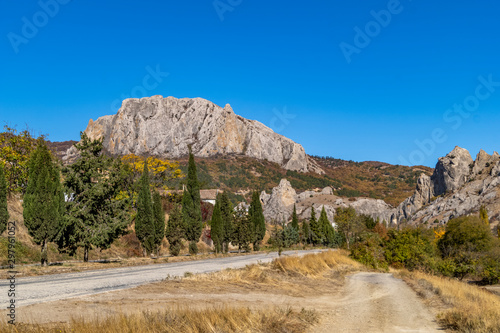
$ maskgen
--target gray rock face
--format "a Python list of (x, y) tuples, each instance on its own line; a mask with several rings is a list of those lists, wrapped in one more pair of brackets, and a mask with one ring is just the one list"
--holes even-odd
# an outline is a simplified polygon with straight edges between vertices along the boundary
[(307, 191), (297, 194), (290, 184), (286, 179), (282, 179), (277, 187), (273, 188), (272, 193), (268, 194), (264, 191), (261, 193), (260, 198), (263, 205), (264, 215), (267, 222), (273, 223), (281, 223), (283, 220), (288, 221), (291, 217), (294, 204), (296, 205), (298, 217), (302, 219), (309, 219), (311, 214), (311, 209), (315, 209), (316, 215), (318, 219), (322, 209), (324, 206), (329, 220), (333, 223), (335, 214), (337, 208), (342, 207), (353, 207), (359, 214), (366, 214), (378, 219), (388, 221), (394, 212), (394, 208), (387, 204), (383, 200), (379, 200), (368, 198), (359, 198), (354, 201), (344, 201), (340, 198), (334, 195), (331, 188), (327, 187), (319, 192), (311, 191)]
[(412, 224), (424, 223), (432, 227), (436, 220), (441, 224), (446, 223), (451, 218), (477, 212), (482, 204), (490, 209), (490, 214), (498, 214), (497, 193), (500, 189), (500, 156), (495, 152), (492, 156), (481, 150), (473, 162), (468, 151), (457, 146), (451, 153), (439, 159), (432, 177), (421, 175), (418, 181), (414, 194), (398, 206), (391, 218), (392, 224), (398, 224), (404, 220)]
[[(188, 154), (188, 145), (192, 145), (193, 153), (200, 157), (208, 157), (223, 154), (241, 154), (251, 157), (278, 163), (285, 169), (303, 172), (313, 171), (323, 173), (320, 167), (309, 159), (302, 146), (283, 136), (276, 133), (258, 121), (249, 120), (235, 114), (229, 104), (222, 108), (207, 100), (200, 98), (187, 98), (179, 99), (172, 97), (153, 96), (146, 98), (124, 100), (117, 114), (101, 117), (95, 121), (90, 120), (85, 132), (91, 139), (104, 138), (104, 147), (111, 155), (124, 155), (132, 153), (138, 155), (150, 155), (168, 158), (179, 158)], [(72, 148), (67, 153), (66, 160), (71, 159), (77, 152)]]
[(434, 173), (431, 178), (434, 185), (434, 195), (437, 196), (445, 193), (454, 191), (461, 187), (469, 178), (471, 171), (471, 167), (473, 164), (473, 160), (468, 151), (457, 146), (448, 154), (444, 157), (439, 158), (437, 165), (436, 165)]
[(289, 181), (285, 179), (282, 179), (277, 187), (273, 188), (271, 195), (267, 194), (264, 190), (261, 194), (260, 198), (263, 205), (264, 214), (266, 221), (277, 223), (282, 223), (283, 220), (288, 221), (292, 214), (294, 205), (296, 201), (296, 191), (292, 187)]

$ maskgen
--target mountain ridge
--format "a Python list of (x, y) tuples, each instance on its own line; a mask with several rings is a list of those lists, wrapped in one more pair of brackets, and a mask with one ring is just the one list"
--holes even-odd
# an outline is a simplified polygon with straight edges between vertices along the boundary
[[(203, 98), (181, 98), (156, 96), (138, 99), (132, 98), (124, 100), (121, 107), (116, 114), (100, 117), (96, 121), (90, 120), (85, 132), (91, 139), (103, 138), (104, 149), (111, 155), (124, 155), (128, 154), (151, 155), (172, 159), (188, 156), (188, 146), (192, 147), (193, 154), (198, 157), (210, 157), (222, 154), (239, 154), (280, 164), (284, 169), (302, 172), (312, 171), (322, 175), (324, 171), (310, 159), (301, 145), (277, 133), (258, 121), (244, 118), (235, 114), (229, 103), (223, 108)], [(74, 148), (70, 148), (65, 159), (70, 161), (77, 153)]]

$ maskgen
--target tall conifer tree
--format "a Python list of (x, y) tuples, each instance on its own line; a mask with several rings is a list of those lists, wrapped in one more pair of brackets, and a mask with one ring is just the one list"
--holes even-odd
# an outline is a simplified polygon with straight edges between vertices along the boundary
[(183, 224), (182, 214), (180, 206), (176, 204), (170, 214), (167, 225), (166, 234), (167, 239), (169, 243), (169, 250), (170, 254), (174, 256), (178, 256), (180, 252), (182, 245), (182, 240), (185, 236), (185, 230)]
[(125, 233), (130, 220), (128, 212), (129, 206), (128, 199), (118, 197), (125, 177), (121, 171), (123, 167), (120, 160), (115, 160), (104, 155), (102, 140), (91, 140), (86, 134), (82, 133), (80, 142), (75, 145), (81, 157), (63, 171), (65, 178), (64, 184), (69, 198), (67, 205), (67, 216), (64, 220), (64, 227), (56, 238), (60, 250), (74, 254), (79, 246), (84, 248), (84, 262), (88, 261), (89, 250), (94, 246), (104, 249), (110, 248), (113, 241)]
[(226, 191), (221, 194), (221, 213), (222, 219), (223, 241), (223, 252), (226, 253), (229, 251), (229, 245), (232, 240), (233, 231), (234, 225), (234, 211), (233, 206)]
[(291, 225), (298, 233), (299, 230), (299, 223), (297, 214), (296, 209), (296, 205), (294, 204), (292, 216), (292, 220)]
[(163, 240), (165, 236), (165, 230), (166, 226), (165, 221), (165, 214), (163, 208), (161, 196), (156, 189), (153, 194), (153, 205), (154, 227), (154, 243), (156, 247), (157, 256), (161, 255), (160, 254), (160, 248)]
[(1, 234), (6, 230), (8, 221), (9, 220), (9, 216), (7, 204), (7, 183), (4, 171), (4, 167), (0, 162), (0, 234)]
[(190, 254), (195, 254), (198, 252), (197, 243), (199, 241), (202, 231), (202, 216), (201, 211), (200, 188), (199, 182), (197, 176), (197, 172), (193, 154), (189, 146), (189, 160), (188, 164), (187, 187), (183, 194), (182, 207), (182, 213), (183, 219), (186, 229), (186, 238), (190, 241), (189, 250)]
[(258, 251), (260, 247), (260, 243), (263, 239), (265, 235), (266, 231), (265, 219), (264, 217), (259, 195), (257, 191), (253, 191), (252, 200), (250, 204), (249, 211), (249, 218), (253, 225), (253, 250)]
[(223, 239), (224, 236), (223, 231), (223, 223), (221, 209), (221, 195), (218, 195), (216, 201), (213, 211), (212, 215), (211, 224), (211, 237), (214, 244), (214, 248), (216, 253), (220, 253), (222, 251)]
[(309, 221), (309, 225), (311, 233), (312, 238), (312, 242), (314, 245), (318, 245), (322, 243), (324, 239), (323, 231), (323, 227), (316, 218), (315, 210), (314, 207), (311, 207), (311, 216)]
[(137, 212), (135, 224), (135, 229), (136, 235), (140, 242), (143, 249), (144, 256), (148, 255), (153, 251), (154, 245), (155, 232), (153, 211), (150, 187), (148, 165), (145, 161), (142, 175), (139, 181), (139, 190), (137, 202)]
[(64, 196), (60, 180), (60, 171), (49, 150), (44, 140), (39, 138), (36, 148), (31, 155), (28, 165), (28, 185), (23, 200), (23, 211), (24, 223), (33, 239), (36, 244), (41, 245), (41, 265), (45, 266), (48, 262), (47, 248), (48, 242), (53, 241), (62, 227), (62, 221), (64, 210)]

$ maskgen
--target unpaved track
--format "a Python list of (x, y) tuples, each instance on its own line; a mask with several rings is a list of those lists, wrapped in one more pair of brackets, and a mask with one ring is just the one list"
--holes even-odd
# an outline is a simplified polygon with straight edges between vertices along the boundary
[[(104, 269), (79, 273), (71, 273), (22, 278), (16, 279), (16, 307), (39, 303), (61, 300), (63, 299), (131, 288), (144, 284), (160, 281), (168, 277), (183, 276), (186, 272), (197, 273), (205, 273), (217, 271), (229, 268), (240, 268), (260, 262), (269, 262), (278, 257), (278, 253), (261, 254), (247, 255), (185, 262), (171, 263), (119, 268)], [(9, 305), (7, 295), (10, 283), (3, 279), (0, 283), (0, 309), (4, 309)], [(284, 255), (301, 255), (320, 252), (320, 250), (308, 250), (306, 251), (291, 251), (283, 252)]]
[(434, 317), (417, 296), (403, 281), (395, 278), (390, 274), (362, 272), (347, 277), (344, 289), (340, 294), (340, 298), (335, 301), (336, 305), (330, 316), (324, 319), (319, 327), (314, 328), (312, 332), (414, 332), (442, 332)]

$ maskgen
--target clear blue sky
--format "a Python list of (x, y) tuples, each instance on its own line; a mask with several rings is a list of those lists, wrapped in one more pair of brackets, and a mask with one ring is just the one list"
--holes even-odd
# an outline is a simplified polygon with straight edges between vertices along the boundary
[[(125, 95), (148, 96), (203, 97), (223, 106), (229, 102), (237, 114), (260, 121), (304, 146), (307, 153), (360, 161), (377, 160), (397, 164), (422, 164), (434, 166), (436, 160), (458, 145), (468, 149), (474, 155), (482, 148), (491, 153), (499, 148), (500, 130), (500, 3), (496, 1), (431, 0), (371, 1), (301, 1), (219, 0), (215, 9), (213, 0), (155, 1), (130, 1), (60, 0), (59, 9), (52, 6), (55, 0), (37, 1), (0, 1), (0, 118), (2, 122), (22, 128), (27, 124), (38, 133), (48, 134), (51, 141), (76, 140), (89, 121), (117, 111), (116, 101)], [(143, 82), (149, 71), (158, 68), (169, 76)], [(356, 37), (355, 27), (370, 35)], [(479, 79), (481, 75), (485, 81), (495, 81), (486, 86)], [(465, 104), (461, 112), (452, 106)], [(378, 24), (372, 13), (380, 13)], [(426, 144), (419, 148), (415, 140)]]

